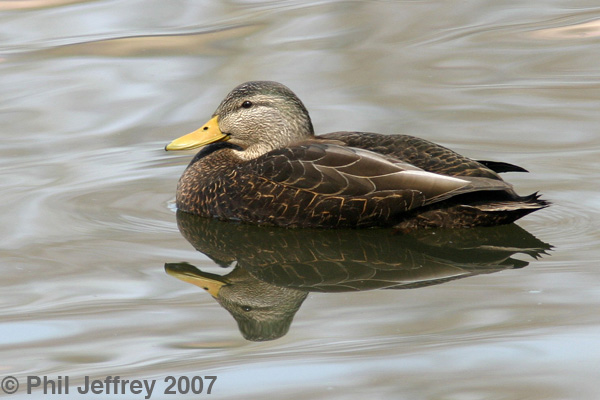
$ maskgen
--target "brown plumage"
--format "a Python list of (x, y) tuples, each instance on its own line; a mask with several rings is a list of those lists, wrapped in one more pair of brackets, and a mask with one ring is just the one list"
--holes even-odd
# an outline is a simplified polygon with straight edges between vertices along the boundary
[(518, 196), (509, 184), (502, 180), (496, 172), (525, 171), (511, 164), (472, 160), (431, 142), (411, 136), (353, 132), (337, 132), (315, 137), (308, 113), (298, 98), (286, 86), (273, 82), (249, 82), (236, 87), (220, 105), (210, 121), (200, 129), (169, 144), (166, 150), (178, 150), (206, 146), (194, 158), (180, 179), (177, 191), (177, 208), (201, 216), (288, 227), (355, 228), (379, 226), (406, 230), (423, 227), (463, 227), (505, 224), (548, 205), (535, 194), (525, 197)]

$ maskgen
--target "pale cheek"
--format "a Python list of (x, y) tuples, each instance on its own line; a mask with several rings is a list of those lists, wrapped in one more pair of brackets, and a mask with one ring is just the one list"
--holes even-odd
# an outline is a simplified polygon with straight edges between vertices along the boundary
[(219, 126), (222, 132), (225, 133), (229, 134), (233, 134), (237, 131), (239, 131), (239, 130), (238, 126), (237, 128), (235, 122), (230, 118), (225, 118), (219, 121)]

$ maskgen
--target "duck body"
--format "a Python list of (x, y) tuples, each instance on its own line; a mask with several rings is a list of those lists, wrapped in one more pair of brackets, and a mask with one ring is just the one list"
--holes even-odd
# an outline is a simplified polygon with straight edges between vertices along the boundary
[(204, 146), (191, 161), (179, 181), (176, 199), (178, 209), (192, 214), (255, 224), (309, 228), (347, 228), (392, 227), (402, 230), (430, 227), (452, 228), (506, 224), (549, 204), (535, 194), (521, 198), (497, 173), (524, 170), (511, 164), (473, 160), (437, 144), (411, 136), (356, 132), (338, 132), (315, 136), (305, 108), (293, 93), (284, 86), (273, 82), (250, 82), (239, 86), (223, 101), (208, 124), (168, 145), (167, 150)]

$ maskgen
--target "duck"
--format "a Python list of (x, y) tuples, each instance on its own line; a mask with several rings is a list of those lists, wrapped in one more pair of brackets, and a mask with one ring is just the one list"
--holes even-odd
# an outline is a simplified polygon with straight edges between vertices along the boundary
[(205, 217), (252, 224), (294, 228), (392, 228), (400, 232), (426, 228), (464, 228), (507, 224), (550, 205), (537, 192), (527, 196), (519, 196), (511, 185), (498, 175), (505, 172), (528, 172), (523, 168), (509, 163), (471, 159), (430, 141), (410, 135), (343, 131), (316, 135), (307, 109), (295, 93), (283, 84), (271, 81), (250, 81), (235, 87), (222, 101), (208, 122), (200, 128), (169, 143), (164, 150), (171, 151), (199, 149), (179, 179), (176, 194), (177, 210)]

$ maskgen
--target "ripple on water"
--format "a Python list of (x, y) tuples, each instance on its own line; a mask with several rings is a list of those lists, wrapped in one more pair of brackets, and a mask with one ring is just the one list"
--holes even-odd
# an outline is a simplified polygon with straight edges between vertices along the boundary
[[(5, 236), (5, 246), (16, 248), (25, 245), (33, 238), (43, 238), (46, 242), (79, 239), (95, 232), (109, 227), (114, 231), (142, 232), (151, 233), (176, 231), (176, 225), (168, 204), (174, 197), (177, 178), (185, 165), (172, 165), (160, 167), (166, 157), (155, 148), (128, 148), (97, 150), (68, 157), (60, 156), (50, 157), (42, 163), (38, 160), (22, 163), (12, 176), (14, 181), (21, 179), (25, 184), (16, 187), (3, 197), (10, 205), (13, 212), (6, 217), (12, 220), (4, 228), (10, 227), (10, 233)], [(30, 194), (35, 187), (35, 196)]]
[(587, 209), (579, 204), (572, 203), (572, 199), (563, 201), (555, 195), (552, 199), (553, 203), (550, 207), (529, 217), (519, 224), (537, 236), (549, 242), (553, 247), (549, 257), (543, 261), (546, 265), (554, 265), (558, 267), (577, 266), (584, 269), (597, 255), (597, 245), (600, 241), (600, 233), (598, 229), (598, 224), (600, 220), (600, 214), (596, 211)]
[[(3, 75), (3, 131), (6, 138), (0, 157), (5, 188), (2, 244), (10, 249), (3, 278), (5, 304), (0, 332), (3, 369), (40, 375), (108, 375), (117, 372), (128, 378), (203, 371), (219, 374), (222, 389), (239, 398), (286, 397), (295, 392), (305, 398), (374, 397), (451, 398), (566, 398), (580, 392), (580, 398), (597, 398), (597, 325), (598, 194), (598, 122), (597, 13), (594, 8), (560, 7), (557, 1), (503, 5), (498, 2), (298, 2), (157, 2), (141, 9), (136, 2), (52, 0), (0, 2), (0, 9), (19, 11), (0, 16), (5, 52), (0, 59)], [(506, 176), (521, 195), (539, 190), (553, 205), (518, 222), (556, 250), (522, 269), (411, 291), (377, 291), (349, 295), (310, 295), (288, 335), (275, 343), (248, 344), (241, 338), (234, 321), (208, 294), (199, 293), (164, 274), (163, 262), (199, 258), (216, 271), (214, 263), (198, 253), (176, 232), (173, 201), (177, 180), (191, 157), (166, 154), (161, 149), (165, 120), (186, 128), (192, 118), (205, 119), (227, 90), (257, 74), (289, 84), (312, 111), (317, 131), (352, 129), (410, 133), (444, 143), (468, 155), (513, 162), (533, 172)], [(570, 260), (569, 268), (558, 271), (548, 267)]]

